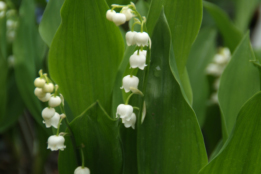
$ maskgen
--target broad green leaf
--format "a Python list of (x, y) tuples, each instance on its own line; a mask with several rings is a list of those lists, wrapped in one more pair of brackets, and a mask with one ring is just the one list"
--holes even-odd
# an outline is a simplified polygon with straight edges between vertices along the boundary
[(130, 2), (136, 3), (138, 1), (136, 0), (131, 1), (129, 0), (106, 0), (110, 8), (112, 7), (109, 5), (114, 4), (126, 5), (131, 3)]
[(203, 28), (200, 32), (196, 40), (191, 49), (187, 64), (188, 73), (190, 78), (190, 81), (193, 93), (193, 108), (195, 111), (200, 125), (202, 126), (204, 122), (206, 113), (206, 107), (207, 99), (209, 94), (209, 90), (207, 78), (205, 71), (207, 66), (213, 58), (214, 55), (216, 51), (215, 48), (216, 31), (212, 28)]
[(255, 10), (258, 6), (258, 3), (260, 3), (260, 0), (235, 0), (235, 8), (236, 6), (235, 13), (235, 25), (243, 32), (245, 32), (247, 29), (249, 24), (250, 24), (252, 16), (254, 15)]
[(261, 169), (260, 164), (261, 160), (260, 155), (261, 151), (260, 148), (261, 138), (260, 140), (261, 129), (260, 125), (261, 121), (261, 109), (260, 105), (261, 101), (261, 93), (259, 92), (254, 96), (243, 106), (238, 115), (235, 126), (232, 133), (226, 143), (222, 150), (217, 157), (212, 160), (208, 165), (203, 168), (199, 174), (241, 174), (252, 173), (254, 174), (261, 173)]
[(229, 63), (223, 73), (221, 77), (220, 85), (218, 93), (218, 97), (221, 111), (223, 116), (223, 126), (222, 124), (223, 132), (223, 139), (226, 140), (226, 136), (230, 134), (232, 130), (236, 120), (236, 118), (243, 104), (252, 96), (259, 90), (259, 74), (258, 70), (249, 60), (255, 60), (255, 57), (251, 47), (249, 37), (249, 33), (247, 33), (242, 40), (236, 49)]
[(235, 26), (229, 18), (227, 14), (221, 9), (217, 6), (209, 2), (204, 1), (203, 4), (206, 9), (210, 14), (214, 20), (217, 26), (217, 27), (222, 35), (224, 43), (224, 46), (228, 46), (232, 53), (235, 49), (239, 43), (242, 38), (242, 34)]
[[(83, 148), (85, 160), (85, 165), (90, 169), (91, 173), (98, 174), (103, 174), (107, 173), (120, 174), (122, 169), (122, 151), (120, 141), (119, 139), (118, 122), (117, 120), (112, 120), (104, 111), (100, 104), (96, 102), (83, 115), (76, 118), (70, 125), (73, 133), (75, 137), (76, 146), (80, 147), (82, 143), (85, 147)], [(73, 146), (71, 140), (69, 136), (65, 136), (65, 142), (66, 148), (64, 151), (60, 151), (59, 158), (59, 173), (66, 174), (72, 174), (73, 172), (81, 163), (77, 164), (77, 160), (75, 157)]]
[(112, 92), (118, 68), (123, 56), (124, 46), (123, 40), (120, 32), (117, 26), (112, 22), (107, 20), (105, 16), (108, 6), (104, 0), (88, 1), (77, 1), (77, 3), (73, 0), (66, 0), (61, 10), (62, 22), (53, 40), (49, 54), (49, 67), (51, 76), (59, 86), (60, 91), (64, 96), (73, 112), (74, 116), (78, 115), (88, 106), (97, 100), (99, 100), (107, 112), (111, 114), (111, 104)]
[(15, 59), (15, 75), (16, 83), (26, 106), (39, 124), (44, 127), (41, 116), (41, 111), (42, 109), (41, 104), (37, 97), (34, 94), (34, 80), (37, 74), (36, 65), (39, 64), (41, 58), (39, 57), (37, 52), (38, 44), (36, 39), (37, 31), (35, 23), (34, 11), (35, 6), (34, 5), (33, 0), (23, 0), (20, 8), (19, 13), (20, 14), (18, 27), (16, 33), (16, 37), (13, 44), (13, 51)]
[(158, 18), (160, 14), (162, 6), (164, 6), (165, 14), (170, 27), (171, 35), (175, 57), (178, 69), (181, 84), (184, 91), (189, 102), (192, 103), (192, 92), (189, 80), (185, 66), (186, 66), (187, 61), (191, 47), (199, 31), (201, 23), (202, 17), (202, 0), (152, 0), (148, 16), (147, 28), (150, 35), (151, 34)]
[(46, 44), (50, 47), (55, 34), (61, 22), (60, 10), (64, 2), (64, 0), (49, 0), (49, 2), (48, 2), (45, 10), (39, 27), (39, 31), (43, 40), (47, 43)]
[(170, 65), (170, 49), (172, 49), (171, 44), (170, 31), (165, 17), (163, 11), (157, 23), (152, 36), (151, 58), (150, 62), (145, 95), (146, 109), (147, 110), (144, 122), (140, 125), (138, 125), (138, 167), (139, 173), (145, 174), (160, 173), (179, 173), (194, 174), (198, 172), (201, 167), (207, 164), (207, 157), (204, 144), (203, 137), (194, 112), (183, 96), (180, 87), (173, 74)]

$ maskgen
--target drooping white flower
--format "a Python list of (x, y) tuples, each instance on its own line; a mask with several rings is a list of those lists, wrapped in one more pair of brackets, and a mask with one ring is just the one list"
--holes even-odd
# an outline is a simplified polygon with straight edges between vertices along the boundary
[(48, 103), (50, 107), (54, 107), (52, 108), (59, 106), (61, 103), (61, 98), (58, 96), (52, 96), (49, 101)]
[(51, 96), (51, 94), (49, 93), (45, 93), (45, 96), (43, 97), (39, 97), (37, 98), (43, 102), (46, 102), (50, 100)]
[(220, 54), (216, 54), (214, 57), (214, 61), (216, 64), (220, 64), (221, 65), (227, 63), (227, 59), (225, 58), (226, 57)]
[(75, 169), (74, 174), (90, 174), (90, 170), (86, 167), (82, 168), (82, 166), (80, 166)]
[(45, 97), (46, 93), (44, 92), (43, 92), (42, 88), (40, 88), (36, 87), (34, 91), (34, 93), (37, 97), (41, 98)]
[(113, 10), (109, 9), (110, 10), (107, 10), (106, 14), (106, 18), (110, 21), (112, 21), (112, 18), (114, 14), (115, 14), (117, 13)]
[(216, 64), (212, 63), (208, 65), (206, 70), (207, 74), (214, 75), (214, 76), (218, 76), (222, 74), (223, 70), (223, 68)]
[(147, 50), (142, 50), (141, 52), (141, 50), (137, 50), (133, 53), (136, 54), (138, 54), (138, 51), (139, 51), (139, 54), (143, 55), (146, 57), (147, 55)]
[(133, 107), (130, 105), (120, 104), (117, 108), (116, 119), (119, 115), (121, 119), (122, 118), (127, 118), (131, 117), (131, 116), (133, 112)]
[(56, 109), (47, 107), (45, 108), (44, 108), (42, 112), (42, 116), (44, 120), (52, 118), (55, 114), (55, 110)]
[(147, 66), (146, 63), (146, 56), (143, 55), (145, 54), (139, 54), (138, 56), (138, 52), (134, 52), (134, 54), (130, 57), (129, 61), (131, 68), (137, 68), (137, 67), (142, 70), (145, 70), (143, 69)]
[(45, 79), (39, 77), (35, 79), (34, 82), (35, 87), (41, 88), (44, 87), (45, 83), (46, 83)]
[(55, 128), (57, 128), (60, 120), (60, 116), (56, 111), (54, 115), (54, 116), (49, 119), (47, 119), (45, 118), (43, 122), (46, 126), (46, 128), (48, 128), (52, 126)]
[(135, 15), (132, 14), (132, 10), (131, 9), (127, 7), (123, 7), (121, 13), (123, 13), (126, 17), (126, 21), (128, 21)]
[(139, 81), (138, 77), (134, 76), (133, 76), (128, 75), (124, 77), (122, 81), (123, 85), (120, 89), (124, 89), (126, 93), (130, 91), (131, 90), (130, 87), (137, 88), (138, 88)]
[(134, 35), (134, 39), (138, 47), (139, 46), (148, 46), (149, 44), (150, 37), (149, 37), (148, 33), (144, 32), (138, 32)]
[(135, 129), (136, 118), (136, 114), (134, 113), (132, 113), (130, 117), (126, 118), (122, 118), (122, 122), (126, 128), (133, 127), (131, 128)]
[(0, 1), (0, 11), (2, 11), (6, 9), (6, 3), (2, 1)]
[(63, 136), (57, 135), (59, 136), (55, 135), (53, 135), (49, 137), (48, 140), (48, 145), (47, 149), (49, 149), (53, 151), (62, 150), (63, 150), (67, 147), (64, 145), (65, 140)]
[(137, 32), (135, 31), (128, 31), (125, 36), (127, 45), (130, 46), (136, 44), (136, 40), (135, 42), (134, 37)]
[(115, 13), (112, 17), (112, 21), (118, 26), (125, 23), (126, 21), (126, 16), (124, 14), (120, 13)]
[(231, 55), (231, 53), (229, 49), (230, 48), (225, 47), (223, 49), (222, 47), (221, 53), (226, 59), (230, 59)]
[(54, 89), (54, 87), (53, 83), (45, 83), (43, 87), (43, 91), (47, 93), (52, 93)]

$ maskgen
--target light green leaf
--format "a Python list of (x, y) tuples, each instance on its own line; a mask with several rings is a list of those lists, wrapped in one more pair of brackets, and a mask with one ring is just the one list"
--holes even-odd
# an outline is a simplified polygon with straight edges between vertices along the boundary
[(37, 31), (35, 23), (35, 18), (34, 14), (35, 8), (33, 0), (23, 0), (20, 8), (19, 13), (20, 14), (18, 27), (16, 33), (16, 37), (13, 44), (13, 51), (15, 59), (15, 77), (18, 88), (26, 106), (39, 124), (44, 127), (41, 116), (41, 112), (42, 108), (39, 100), (34, 94), (34, 80), (37, 74), (36, 65), (40, 65), (39, 64), (41, 58), (38, 55), (37, 50), (39, 44), (36, 39)]
[(235, 49), (240, 41), (242, 37), (242, 34), (235, 26), (231, 21), (226, 13), (221, 9), (217, 6), (209, 2), (204, 1), (203, 4), (206, 9), (210, 14), (214, 20), (217, 26), (217, 27), (222, 35), (224, 42), (224, 46), (228, 46), (232, 53)]
[[(122, 151), (120, 142), (119, 137), (119, 129), (117, 120), (112, 120), (104, 111), (100, 104), (96, 102), (96, 103), (92, 105), (90, 109), (82, 116), (77, 117), (70, 125), (73, 133), (75, 137), (76, 144), (79, 148), (82, 143), (85, 147), (83, 148), (85, 160), (86, 167), (90, 169), (91, 173), (98, 174), (103, 174), (107, 173), (120, 174), (122, 169)], [(72, 174), (73, 172), (81, 163), (77, 163), (72, 143), (70, 137), (66, 135), (65, 140), (66, 149), (64, 151), (60, 151), (59, 156), (59, 173), (66, 174)]]
[(218, 93), (218, 97), (221, 111), (223, 116), (223, 123), (222, 127), (223, 131), (223, 140), (226, 140), (227, 135), (229, 135), (233, 128), (238, 114), (243, 104), (252, 96), (259, 90), (259, 74), (258, 70), (249, 60), (255, 60), (255, 57), (251, 47), (249, 37), (249, 33), (247, 33), (242, 40), (235, 51), (229, 63), (223, 73), (221, 77), (220, 85)]
[(261, 168), (259, 164), (261, 163), (260, 152), (261, 154), (260, 144), (261, 138), (260, 140), (261, 129), (260, 125), (261, 121), (261, 109), (260, 105), (261, 101), (261, 93), (259, 92), (248, 101), (241, 109), (237, 118), (235, 126), (233, 131), (222, 150), (216, 158), (211, 161), (208, 165), (203, 168), (199, 174), (244, 174), (249, 173), (254, 174), (261, 173)]
[(61, 10), (62, 22), (55, 36), (50, 49), (49, 56), (49, 67), (51, 76), (56, 82), (60, 86), (60, 90), (69, 104), (74, 116), (79, 115), (86, 107), (90, 105), (98, 99), (104, 107), (107, 112), (111, 114), (111, 104), (112, 92), (118, 68), (123, 56), (124, 46), (123, 40), (120, 32), (117, 26), (112, 22), (107, 20), (105, 16), (108, 8), (104, 0), (88, 1), (77, 1), (77, 3), (73, 0), (66, 0)]
[(252, 16), (254, 15), (255, 10), (260, 2), (260, 0), (235, 0), (235, 8), (236, 6), (235, 13), (235, 25), (243, 32), (245, 32), (247, 29), (249, 24), (250, 24)]
[[(106, 0), (110, 8), (112, 7), (109, 5), (113, 4), (117, 4), (124, 5), (130, 4), (130, 1), (131, 0)], [(135, 3), (138, 1), (136, 0), (132, 0), (131, 2)]]
[(205, 71), (207, 66), (213, 58), (214, 55), (216, 51), (215, 48), (216, 31), (212, 28), (203, 28), (200, 32), (196, 40), (191, 49), (187, 64), (188, 71), (190, 79), (192, 90), (194, 95), (193, 96), (193, 108), (195, 111), (200, 125), (202, 126), (204, 122), (206, 113), (206, 106), (207, 100), (209, 93), (209, 88), (207, 78)]
[(177, 65), (180, 78), (180, 82), (184, 91), (186, 95), (185, 95), (189, 102), (192, 103), (192, 92), (189, 80), (185, 66), (186, 66), (187, 61), (191, 47), (199, 31), (201, 23), (202, 17), (202, 0), (152, 0), (150, 8), (148, 18), (147, 27), (149, 34), (151, 34), (158, 18), (160, 14), (162, 6), (164, 6), (165, 14), (170, 27), (171, 35), (175, 57)]
[(201, 167), (207, 164), (207, 157), (204, 144), (203, 137), (194, 112), (182, 95), (181, 89), (172, 72), (170, 65), (170, 49), (172, 49), (171, 44), (170, 31), (165, 17), (163, 11), (157, 23), (152, 36), (152, 42), (151, 57), (145, 95), (146, 108), (147, 112), (144, 122), (140, 125), (138, 125), (138, 167), (139, 173), (145, 174), (160, 173), (165, 174), (169, 173), (188, 174), (194, 174), (198, 172)]
[(43, 40), (46, 42), (49, 47), (50, 47), (55, 34), (61, 22), (60, 10), (64, 2), (64, 0), (49, 0), (49, 2), (48, 2), (45, 10), (39, 27), (39, 31)]

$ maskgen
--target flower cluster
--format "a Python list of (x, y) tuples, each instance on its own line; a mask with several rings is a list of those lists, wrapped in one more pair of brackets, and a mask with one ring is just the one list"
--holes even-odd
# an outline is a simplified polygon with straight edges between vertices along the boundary
[[(125, 38), (126, 36), (126, 41), (128, 46), (135, 45), (137, 46), (137, 50), (130, 56), (129, 62), (132, 69), (138, 68), (143, 71), (146, 66), (146, 62), (147, 50), (144, 50), (144, 48), (151, 48), (151, 41), (147, 32), (143, 32), (143, 26), (146, 22), (146, 18), (140, 16), (136, 9), (135, 5), (132, 2), (131, 4), (124, 6), (116, 4), (112, 5), (112, 9), (109, 9), (106, 14), (107, 19), (114, 22), (117, 26), (122, 24), (134, 17), (134, 22), (132, 28), (132, 30), (127, 32)], [(121, 88), (127, 93), (131, 91), (132, 92), (129, 96), (125, 104), (121, 104), (117, 107), (116, 118), (120, 117), (122, 120), (122, 122), (126, 128), (132, 127), (135, 130), (136, 114), (132, 111), (137, 108), (127, 104), (129, 100), (134, 93), (138, 93), (142, 94), (138, 89), (139, 82), (139, 78), (131, 74), (124, 77), (122, 81), (123, 84)], [(134, 27), (138, 23), (141, 27), (141, 32), (134, 31)], [(121, 13), (117, 13), (113, 10), (116, 8), (122, 8), (120, 12)]]
[(229, 49), (227, 48), (221, 48), (217, 54), (214, 57), (211, 63), (207, 66), (206, 71), (207, 74), (215, 77), (216, 78), (214, 82), (214, 88), (216, 92), (214, 92), (211, 96), (211, 101), (214, 103), (218, 103), (218, 96), (217, 92), (219, 87), (220, 79), (221, 76), (225, 68), (229, 62), (231, 58), (231, 54)]
[(53, 150), (51, 151), (61, 150), (65, 150), (63, 149), (67, 146), (64, 145), (65, 140), (63, 136), (59, 135), (59, 129), (62, 119), (66, 117), (64, 113), (60, 115), (60, 114), (55, 111), (55, 107), (57, 107), (61, 105), (63, 106), (64, 105), (61, 98), (62, 96), (58, 91), (58, 85), (54, 85), (51, 81), (47, 76), (47, 74), (43, 74), (41, 69), (39, 72), (40, 77), (36, 78), (34, 81), (35, 88), (34, 93), (38, 98), (40, 100), (43, 102), (48, 102), (48, 107), (44, 108), (42, 111), (42, 117), (44, 121), (42, 122), (46, 125), (46, 129), (47, 128), (53, 127), (57, 129), (57, 134), (49, 137), (48, 140), (48, 146), (47, 148)]

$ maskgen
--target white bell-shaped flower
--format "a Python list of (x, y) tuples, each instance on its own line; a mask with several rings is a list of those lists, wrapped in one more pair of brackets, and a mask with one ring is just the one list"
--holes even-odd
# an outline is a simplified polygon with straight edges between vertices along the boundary
[(53, 83), (45, 83), (45, 85), (43, 87), (43, 91), (47, 93), (52, 93), (54, 89), (54, 87)]
[(2, 1), (0, 1), (0, 11), (7, 9), (6, 8), (6, 3)]
[(207, 74), (215, 76), (220, 76), (222, 74), (223, 70), (223, 68), (216, 64), (212, 63), (208, 65), (206, 71)]
[(58, 96), (52, 96), (49, 101), (48, 103), (50, 107), (54, 107), (52, 108), (59, 106), (61, 103), (61, 98)]
[(90, 174), (90, 170), (86, 167), (82, 168), (84, 167), (80, 166), (75, 169), (74, 174)]
[(51, 96), (51, 94), (49, 93), (45, 93), (45, 96), (43, 97), (39, 97), (37, 98), (43, 102), (46, 102), (50, 100)]
[(128, 31), (125, 36), (127, 45), (129, 46), (134, 45), (136, 44), (136, 40), (135, 42), (134, 37), (137, 32), (135, 31)]
[(110, 21), (112, 21), (112, 18), (114, 14), (115, 14), (117, 13), (113, 10), (109, 9), (110, 10), (107, 10), (106, 14), (106, 18)]
[(40, 88), (36, 87), (34, 91), (34, 94), (38, 97), (40, 98), (45, 97), (46, 93), (44, 92), (43, 92), (42, 88)]
[(227, 59), (225, 58), (226, 57), (220, 54), (216, 54), (214, 57), (214, 63), (222, 65), (223, 64), (227, 63)]
[(48, 140), (48, 145), (47, 149), (49, 149), (53, 151), (62, 150), (63, 150), (67, 147), (64, 145), (65, 140), (63, 136), (57, 135), (59, 136), (55, 135), (53, 135), (49, 137)]
[(230, 59), (231, 55), (231, 53), (229, 49), (230, 48), (224, 47), (226, 48), (222, 48), (221, 53), (222, 55), (223, 53), (223, 55), (226, 59)]
[(45, 127), (48, 128), (52, 126), (57, 129), (60, 119), (60, 115), (56, 112), (55, 112), (54, 116), (49, 119), (44, 119), (43, 123), (47, 126)]
[(149, 44), (150, 37), (149, 37), (148, 33), (144, 32), (138, 32), (134, 35), (134, 39), (138, 47), (139, 46), (148, 46)]
[(126, 21), (128, 21), (135, 15), (132, 14), (132, 10), (131, 9), (127, 7), (123, 7), (121, 13), (123, 13), (126, 17)]
[(133, 127), (131, 128), (135, 129), (136, 118), (136, 114), (134, 113), (132, 113), (130, 117), (126, 118), (122, 118), (122, 122), (126, 128)]
[(120, 89), (124, 89), (126, 93), (130, 91), (131, 90), (130, 87), (137, 88), (138, 88), (139, 81), (138, 77), (134, 76), (133, 76), (128, 75), (124, 77), (122, 81), (123, 85)]
[(142, 70), (145, 70), (143, 69), (147, 66), (146, 63), (146, 56), (143, 55), (145, 54), (138, 54), (140, 55), (136, 54), (139, 52), (134, 52), (134, 54), (130, 57), (129, 61), (131, 68), (137, 68), (137, 67)]
[(112, 17), (112, 21), (118, 26), (125, 23), (126, 21), (126, 16), (124, 14), (120, 13), (115, 13)]
[(130, 105), (120, 104), (117, 108), (116, 119), (119, 115), (121, 119), (122, 118), (127, 118), (131, 117), (131, 116), (133, 112), (133, 107)]
[[(46, 83), (45, 79), (39, 77), (35, 79), (34, 82), (35, 87), (41, 88), (44, 87), (45, 83)], [(1, 1), (0, 0), (0, 2), (1, 2)]]
[(55, 114), (55, 110), (56, 109), (47, 107), (45, 108), (44, 108), (42, 112), (42, 116), (44, 120), (52, 118)]
[(138, 51), (139, 51), (139, 54), (143, 55), (146, 57), (147, 55), (147, 50), (142, 50), (141, 52), (141, 50), (137, 50), (133, 53), (136, 54), (138, 54)]

